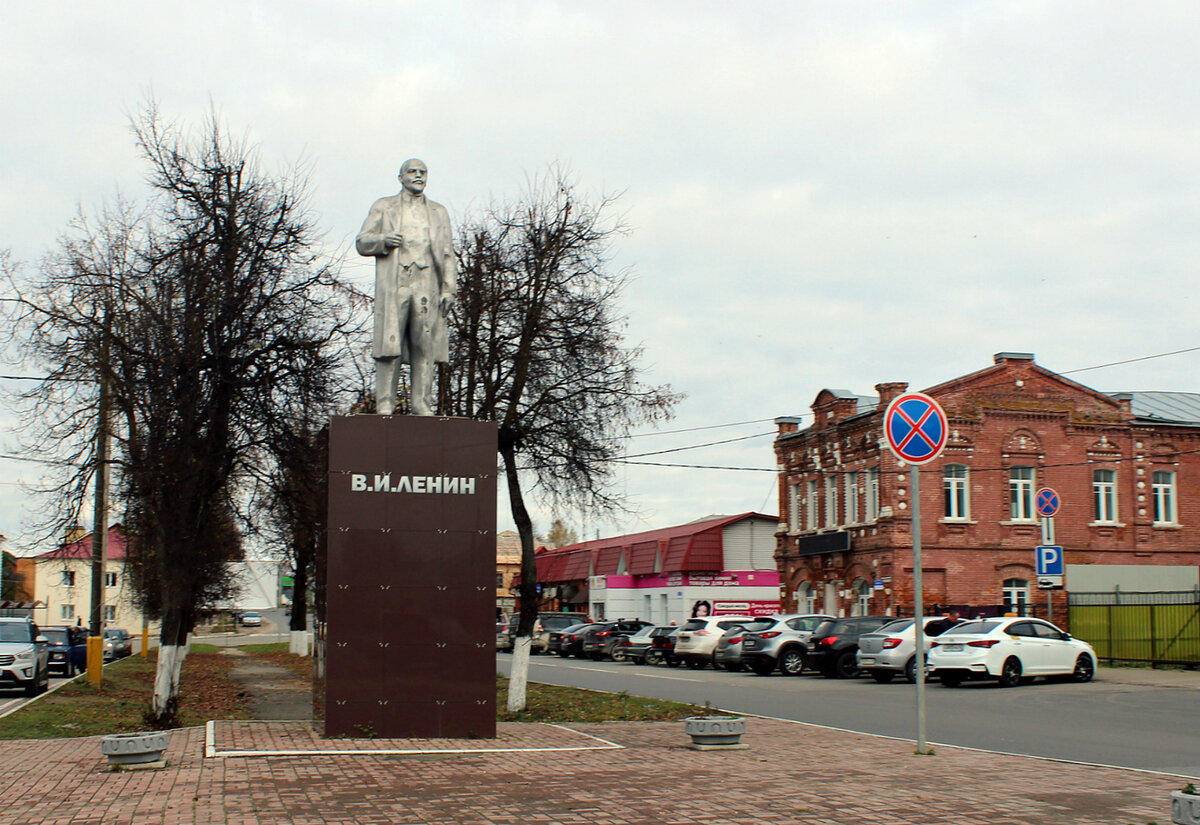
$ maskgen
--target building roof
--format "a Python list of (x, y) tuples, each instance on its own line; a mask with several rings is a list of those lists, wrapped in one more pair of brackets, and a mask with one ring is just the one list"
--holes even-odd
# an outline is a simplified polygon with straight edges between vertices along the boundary
[(1142, 392), (1117, 393), (1112, 396), (1118, 400), (1129, 400), (1134, 418), (1149, 423), (1169, 423), (1190, 426), (1200, 426), (1200, 394), (1194, 393), (1158, 391)]
[(538, 580), (544, 582), (580, 580), (587, 577), (593, 569), (596, 574), (613, 573), (618, 567), (621, 554), (625, 554), (626, 566), (630, 573), (652, 573), (653, 569), (649, 549), (656, 545), (662, 551), (661, 572), (711, 571), (721, 569), (722, 531), (725, 526), (751, 518), (763, 518), (775, 523), (778, 517), (752, 512), (734, 515), (712, 516), (696, 521), (650, 531), (587, 541), (554, 549), (541, 549), (537, 556)]
[[(92, 537), (90, 533), (75, 541), (61, 545), (55, 549), (34, 557), (40, 559), (77, 559), (90, 560), (92, 556)], [(105, 551), (106, 560), (125, 560), (127, 553), (127, 539), (120, 524), (115, 524), (108, 529)]]
[(519, 564), (521, 560), (521, 546), (519, 534), (512, 530), (505, 530), (496, 535), (496, 562), (500, 564)]

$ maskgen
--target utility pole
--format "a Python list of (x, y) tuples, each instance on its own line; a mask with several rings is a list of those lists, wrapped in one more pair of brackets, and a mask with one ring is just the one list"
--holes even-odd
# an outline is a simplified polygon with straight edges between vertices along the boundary
[(107, 374), (109, 314), (106, 307), (100, 350), (100, 373), (95, 465), (95, 490), (92, 537), (90, 630), (87, 648), (87, 671), (89, 683), (99, 685), (102, 681), (103, 651), (103, 621), (105, 586), (105, 564), (107, 545), (108, 477), (109, 467), (109, 412), (110, 400)]

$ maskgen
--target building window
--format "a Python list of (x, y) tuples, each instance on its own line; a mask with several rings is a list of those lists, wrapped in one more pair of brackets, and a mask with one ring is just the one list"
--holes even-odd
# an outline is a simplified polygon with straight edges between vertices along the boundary
[(848, 524), (853, 524), (858, 522), (858, 512), (859, 508), (858, 497), (858, 478), (859, 474), (856, 472), (849, 472), (845, 474), (845, 490), (844, 494), (845, 522)]
[(1093, 486), (1095, 509), (1095, 522), (1101, 522), (1112, 523), (1116, 521), (1116, 470), (1100, 469), (1093, 472)]
[(115, 622), (116, 618), (116, 609), (114, 605), (106, 605), (103, 606), (104, 620), (106, 622)]
[(855, 583), (854, 588), (856, 601), (853, 615), (862, 616), (866, 616), (870, 615), (870, 601), (872, 593), (871, 584), (863, 579), (861, 579)]
[(817, 595), (810, 582), (805, 582), (800, 585), (796, 592), (797, 610), (802, 613), (812, 613), (816, 612), (816, 603)]
[(1155, 471), (1152, 476), (1152, 488), (1154, 507), (1154, 523), (1159, 524), (1177, 524), (1176, 501), (1176, 473), (1169, 471)]
[(75, 619), (75, 608), (74, 604), (62, 604), (60, 607), (60, 618), (64, 621), (69, 621)]
[(118, 582), (118, 574), (115, 572), (108, 572), (106, 571), (104, 575), (105, 583), (105, 587), (116, 587)]
[(965, 520), (969, 518), (968, 499), (968, 469), (965, 465), (957, 464), (950, 464), (945, 466), (943, 475), (945, 506), (944, 515), (946, 519)]
[(879, 467), (871, 468), (867, 471), (866, 510), (866, 520), (870, 522), (878, 518), (880, 506), (880, 488)]
[(1013, 521), (1028, 520), (1034, 520), (1033, 498), (1034, 494), (1034, 468), (1025, 466), (1019, 466), (1010, 468), (1010, 516)]
[(838, 501), (837, 478), (831, 475), (826, 477), (825, 527), (834, 527), (838, 525)]
[(1004, 580), (1003, 587), (1003, 600), (1006, 613), (1014, 613), (1018, 615), (1026, 615), (1027, 606), (1029, 602), (1029, 580), (1012, 578)]
[(499, 572), (496, 575), (496, 589), (502, 589), (504, 585), (503, 577), (503, 573)]
[(790, 529), (793, 533), (802, 529), (801, 514), (801, 509), (803, 497), (801, 484), (797, 482), (789, 485), (789, 521)]
[(814, 479), (807, 481), (806, 512), (806, 525), (809, 530), (814, 530), (818, 528), (818, 482)]
[(75, 586), (75, 571), (71, 570), (64, 570), (62, 576), (62, 583), (64, 586), (71, 587)]

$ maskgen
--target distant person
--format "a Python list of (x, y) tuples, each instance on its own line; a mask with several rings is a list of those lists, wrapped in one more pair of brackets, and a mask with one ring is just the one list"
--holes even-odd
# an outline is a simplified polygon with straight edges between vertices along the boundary
[(692, 618), (707, 617), (712, 614), (712, 607), (710, 602), (705, 600), (698, 600), (694, 605), (691, 614)]
[(926, 634), (930, 636), (937, 636), (948, 631), (962, 621), (958, 611), (953, 610), (943, 615), (942, 619), (929, 625)]

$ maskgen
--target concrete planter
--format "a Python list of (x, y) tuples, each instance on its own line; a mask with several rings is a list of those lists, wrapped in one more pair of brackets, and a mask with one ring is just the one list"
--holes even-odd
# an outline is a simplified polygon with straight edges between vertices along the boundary
[(118, 734), (103, 737), (101, 741), (101, 752), (108, 757), (109, 765), (115, 768), (138, 768), (161, 767), (165, 765), (164, 753), (169, 743), (169, 732), (139, 732), (138, 733)]
[(1200, 794), (1191, 794), (1178, 790), (1171, 793), (1171, 802), (1172, 822), (1178, 825), (1200, 825)]
[(746, 749), (746, 745), (740, 743), (740, 736), (746, 732), (746, 722), (744, 718), (729, 716), (709, 716), (705, 717), (690, 717), (685, 719), (685, 730), (692, 739), (692, 748), (701, 750), (720, 749)]

